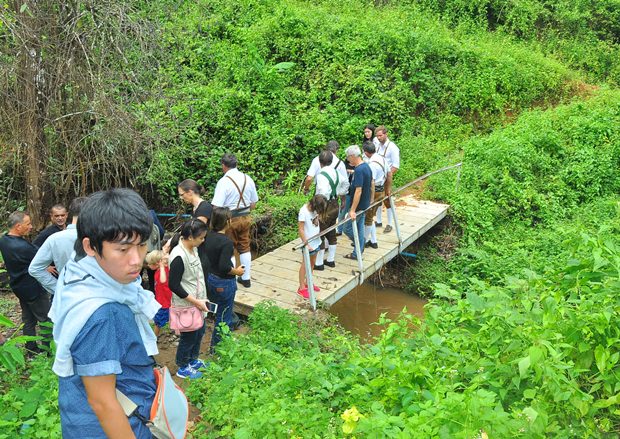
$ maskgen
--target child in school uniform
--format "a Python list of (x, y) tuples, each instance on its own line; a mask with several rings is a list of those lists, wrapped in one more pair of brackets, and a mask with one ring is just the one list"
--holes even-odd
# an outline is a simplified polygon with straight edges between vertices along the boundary
[(153, 319), (155, 327), (154, 332), (158, 338), (162, 329), (169, 321), (172, 292), (170, 289), (168, 281), (169, 277), (168, 256), (166, 252), (162, 250), (153, 250), (147, 254), (145, 261), (150, 270), (154, 271), (155, 289), (155, 298), (161, 307)]
[(59, 377), (58, 400), (63, 438), (108, 437), (132, 437), (148, 439), (152, 436), (147, 426), (135, 416), (127, 417), (116, 396), (116, 388), (137, 404), (137, 413), (148, 420), (156, 389), (153, 371), (154, 361), (152, 356), (158, 354), (156, 339), (149, 323), (160, 307), (152, 293), (142, 288), (140, 274), (147, 249), (146, 242), (152, 230), (152, 222), (146, 204), (136, 192), (128, 189), (112, 189), (92, 194), (82, 206), (77, 226), (77, 238), (74, 257), (68, 261), (59, 278), (50, 316), (54, 323), (53, 334), (57, 347), (53, 370)]

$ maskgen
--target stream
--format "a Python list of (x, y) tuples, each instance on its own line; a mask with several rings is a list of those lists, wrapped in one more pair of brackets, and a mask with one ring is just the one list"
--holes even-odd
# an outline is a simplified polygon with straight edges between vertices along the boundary
[(394, 288), (383, 288), (370, 284), (363, 284), (352, 291), (329, 308), (329, 313), (336, 316), (343, 327), (349, 331), (360, 336), (363, 341), (370, 342), (373, 338), (381, 333), (382, 327), (373, 323), (377, 322), (381, 314), (385, 313), (388, 318), (395, 319), (405, 307), (410, 314), (422, 319), (424, 315), (424, 306), (428, 301), (415, 295), (409, 294), (402, 290)]

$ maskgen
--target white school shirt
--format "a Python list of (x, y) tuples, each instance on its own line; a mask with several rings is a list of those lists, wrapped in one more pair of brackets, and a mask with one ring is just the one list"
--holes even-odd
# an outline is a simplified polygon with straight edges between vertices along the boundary
[(390, 168), (388, 166), (387, 159), (376, 153), (369, 158), (365, 157), (364, 160), (368, 163), (370, 168), (372, 172), (373, 179), (375, 184), (375, 187), (384, 185)]
[[(348, 176), (345, 163), (334, 154), (333, 155), (332, 162), (328, 166), (336, 170), (339, 174), (341, 180), (348, 180)], [(322, 169), (319, 162), (319, 158), (317, 155), (312, 161), (307, 173), (307, 175), (315, 179)]]
[(329, 166), (326, 166), (322, 168), (321, 167), (315, 178), (316, 184), (316, 194), (324, 195), (327, 200), (331, 200), (332, 189), (329, 181), (325, 175), (322, 175), (323, 172), (327, 174), (332, 180), (336, 186), (336, 191), (339, 182), (341, 178), (336, 170)]
[[(217, 183), (211, 205), (219, 207), (227, 207), (232, 210), (248, 207), (253, 203), (258, 202), (258, 197), (255, 184), (252, 178), (241, 172), (236, 168), (228, 170), (221, 179)], [(243, 190), (243, 201), (239, 202), (239, 192), (233, 183), (230, 179), (231, 177), (241, 190)], [(243, 189), (244, 185), (244, 175), (246, 179), (245, 189)]]
[(376, 149), (376, 153), (383, 157), (387, 158), (388, 165), (390, 168), (393, 167), (399, 169), (400, 165), (400, 153), (399, 149), (394, 142), (387, 138), (385, 144), (381, 144), (377, 138), (372, 139)]
[[(319, 222), (317, 213), (309, 211), (306, 203), (300, 209), (297, 220), (304, 223), (304, 233), (306, 239), (318, 234), (320, 230)], [(312, 249), (316, 249), (320, 247), (321, 243), (321, 239), (318, 237), (311, 240), (308, 244)]]

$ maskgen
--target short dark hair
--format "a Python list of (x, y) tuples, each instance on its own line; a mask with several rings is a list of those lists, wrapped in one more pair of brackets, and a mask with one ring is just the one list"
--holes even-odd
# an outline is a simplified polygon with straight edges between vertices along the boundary
[(202, 188), (195, 180), (191, 179), (186, 179), (179, 183), (177, 187), (182, 189), (184, 191), (192, 191), (199, 196), (202, 192)]
[(331, 151), (327, 150), (323, 151), (319, 154), (319, 162), (322, 167), (327, 166), (331, 164), (333, 160), (333, 155)]
[(63, 204), (59, 203), (54, 205), (53, 205), (50, 209), (49, 213), (51, 214), (53, 210), (67, 210), (65, 206)]
[(335, 140), (331, 140), (327, 142), (325, 149), (335, 154), (338, 150), (340, 146), (338, 142)]
[(153, 222), (146, 204), (139, 194), (130, 189), (120, 188), (97, 192), (88, 197), (81, 208), (77, 224), (77, 233), (78, 237), (74, 248), (79, 258), (86, 255), (82, 244), (83, 238), (89, 238), (91, 248), (101, 256), (104, 242), (118, 242), (125, 238), (139, 237), (141, 242), (145, 242), (149, 237), (152, 231)]
[(230, 169), (238, 167), (237, 166), (237, 159), (235, 155), (230, 153), (225, 153), (220, 160), (220, 163)]
[(170, 242), (170, 250), (171, 250), (178, 245), (181, 237), (185, 239), (190, 238), (194, 238), (202, 234), (207, 232), (207, 225), (202, 221), (198, 219), (192, 219), (185, 222), (181, 227), (180, 231), (176, 233), (173, 237)]
[(362, 147), (364, 152), (369, 152), (367, 153), (373, 154), (377, 151), (376, 150), (374, 143), (371, 141), (367, 140), (363, 142)]
[(73, 200), (69, 207), (69, 216), (73, 218), (75, 217), (79, 217), (79, 215), (82, 205), (89, 199), (86, 197), (78, 197), (74, 199)]
[(231, 218), (231, 213), (229, 207), (214, 207), (211, 215), (210, 222), (211, 230), (215, 232), (219, 232), (225, 228)]
[(9, 215), (8, 220), (8, 228), (11, 229), (18, 224), (21, 224), (24, 220), (26, 216), (30, 216), (30, 215), (28, 211), (14, 211)]

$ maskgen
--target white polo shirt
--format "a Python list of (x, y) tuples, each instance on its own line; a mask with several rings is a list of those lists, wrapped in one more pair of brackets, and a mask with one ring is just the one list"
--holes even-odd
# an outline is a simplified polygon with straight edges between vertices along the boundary
[(329, 181), (326, 176), (321, 174), (326, 173), (332, 180), (337, 187), (339, 182), (341, 178), (336, 170), (329, 166), (324, 166), (326, 167), (320, 168), (315, 178), (316, 184), (316, 194), (324, 195), (327, 200), (331, 200), (332, 189)]
[(399, 169), (400, 165), (400, 153), (399, 149), (394, 142), (390, 141), (387, 137), (385, 144), (381, 144), (377, 138), (372, 139), (376, 149), (376, 153), (383, 157), (387, 159), (389, 168), (394, 167)]
[[(214, 196), (212, 202), (212, 206), (227, 207), (232, 210), (248, 207), (253, 203), (258, 202), (258, 197), (255, 184), (252, 178), (241, 172), (236, 168), (228, 170), (218, 182), (216, 186)], [(240, 202), (239, 189), (243, 191), (243, 198)], [(239, 190), (232, 181), (231, 177), (237, 185)], [(244, 187), (245, 180), (245, 189)]]
[[(348, 176), (345, 163), (334, 154), (333, 155), (332, 162), (328, 166), (336, 170), (339, 174), (339, 179), (348, 179)], [(312, 161), (307, 173), (307, 175), (315, 179), (318, 174), (321, 170), (319, 161), (319, 156), (316, 156)]]
[(387, 175), (390, 169), (388, 166), (387, 159), (376, 153), (369, 158), (364, 158), (369, 165), (372, 172), (373, 179), (375, 184), (375, 187), (384, 185), (386, 181)]

